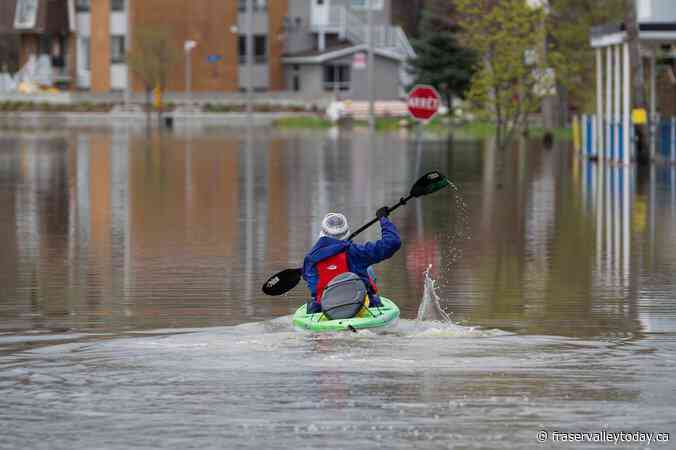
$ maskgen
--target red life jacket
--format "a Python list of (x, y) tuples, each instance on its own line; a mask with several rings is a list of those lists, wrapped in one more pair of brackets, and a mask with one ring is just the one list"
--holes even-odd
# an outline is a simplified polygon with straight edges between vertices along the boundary
[[(316, 267), (319, 277), (316, 289), (316, 302), (321, 304), (321, 300), (324, 290), (334, 277), (346, 272), (350, 272), (347, 259), (347, 252), (343, 251), (335, 255), (320, 261), (316, 263)], [(377, 293), (377, 289), (375, 283), (369, 278), (370, 283), (373, 293)]]

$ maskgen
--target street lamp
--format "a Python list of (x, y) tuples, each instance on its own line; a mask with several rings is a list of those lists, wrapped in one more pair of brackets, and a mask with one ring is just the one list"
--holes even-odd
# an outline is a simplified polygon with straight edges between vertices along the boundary
[(192, 79), (191, 58), (190, 57), (192, 49), (193, 49), (197, 46), (197, 42), (192, 40), (185, 40), (184, 47), (186, 59), (186, 76), (185, 74), (186, 82), (186, 102), (188, 105), (192, 103), (191, 87)]

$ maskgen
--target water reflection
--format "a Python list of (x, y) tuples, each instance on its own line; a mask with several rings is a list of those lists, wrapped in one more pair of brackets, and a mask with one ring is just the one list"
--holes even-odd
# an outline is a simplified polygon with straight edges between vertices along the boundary
[[(566, 145), (543, 151), (536, 142), (521, 141), (512, 149), (498, 153), (491, 142), (471, 142), (425, 136), (417, 170), (415, 143), (410, 135), (350, 133), (281, 133), (269, 130), (180, 130), (174, 134), (145, 135), (122, 127), (109, 131), (53, 131), (42, 133), (6, 130), (0, 138), (0, 382), (7, 407), (0, 410), (6, 447), (29, 448), (42, 441), (63, 448), (92, 448), (111, 441), (122, 447), (194, 446), (343, 448), (349, 435), (351, 448), (436, 446), (533, 447), (538, 429), (577, 431), (621, 430), (668, 431), (673, 427), (674, 330), (676, 315), (673, 274), (676, 264), (676, 169), (658, 166), (637, 173), (635, 167), (601, 167), (577, 159)], [(435, 168), (449, 175), (462, 195), (448, 189), (398, 210), (393, 217), (404, 237), (404, 249), (378, 269), (382, 289), (401, 304), (403, 319), (397, 329), (378, 337), (368, 333), (317, 335), (295, 332), (288, 314), (305, 298), (302, 287), (283, 298), (263, 297), (258, 288), (271, 272), (298, 264), (318, 233), (317, 223), (327, 210), (344, 210), (355, 227), (372, 217), (375, 209), (406, 193), (417, 173)], [(454, 320), (521, 333), (414, 321), (423, 289), (422, 271), (433, 263), (441, 297)], [(62, 332), (64, 328), (122, 333), (126, 330), (153, 329), (132, 337), (104, 339), (91, 333)], [(174, 328), (226, 325), (253, 322), (179, 334)]]
[[(112, 330), (223, 325), (287, 315), (305, 298), (301, 286), (282, 298), (265, 298), (258, 288), (271, 272), (298, 265), (317, 236), (320, 218), (330, 210), (345, 211), (355, 228), (370, 219), (378, 207), (392, 203), (407, 193), (418, 172), (439, 168), (460, 188), (458, 194), (450, 189), (397, 210), (394, 219), (404, 236), (405, 247), (392, 260), (378, 267), (379, 277), (388, 295), (399, 302), (405, 317), (414, 318), (423, 289), (423, 272), (431, 263), (446, 306), (456, 320), (521, 332), (581, 336), (614, 334), (631, 335), (673, 328), (675, 309), (670, 299), (674, 297), (676, 168), (659, 166), (638, 174), (635, 167), (604, 166), (580, 159), (563, 143), (544, 151), (537, 142), (522, 140), (509, 151), (496, 151), (492, 141), (474, 142), (429, 135), (418, 148), (412, 134), (371, 134), (361, 131), (283, 133), (266, 129), (234, 130), (190, 129), (148, 135), (118, 126), (110, 130), (4, 131), (0, 153), (0, 228), (4, 251), (0, 256), (1, 327), (6, 330), (56, 328)], [(364, 233), (364, 240), (378, 237), (377, 227)]]
[(606, 166), (583, 160), (576, 162), (582, 170), (581, 187), (587, 216), (594, 219), (595, 237), (595, 256), (593, 292), (596, 304), (594, 310), (622, 316), (629, 320), (638, 322), (637, 328), (644, 332), (672, 332), (676, 327), (676, 317), (672, 300), (674, 287), (673, 278), (668, 272), (673, 269), (674, 247), (668, 234), (673, 227), (673, 211), (676, 206), (676, 197), (668, 195), (676, 191), (676, 179), (666, 176), (672, 168), (653, 166), (638, 173), (636, 166)]

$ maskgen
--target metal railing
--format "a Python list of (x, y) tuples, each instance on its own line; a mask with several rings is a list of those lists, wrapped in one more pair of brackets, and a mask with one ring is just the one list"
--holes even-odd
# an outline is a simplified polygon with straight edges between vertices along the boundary
[[(350, 12), (345, 6), (331, 6), (326, 17), (319, 18), (313, 15), (311, 19), (311, 28), (313, 32), (336, 33), (343, 39), (347, 39), (356, 44), (364, 44), (368, 42), (368, 33), (367, 26), (361, 18)], [(408, 58), (414, 57), (415, 53), (406, 35), (400, 26), (379, 25), (373, 27), (374, 47), (378, 49), (387, 49)]]

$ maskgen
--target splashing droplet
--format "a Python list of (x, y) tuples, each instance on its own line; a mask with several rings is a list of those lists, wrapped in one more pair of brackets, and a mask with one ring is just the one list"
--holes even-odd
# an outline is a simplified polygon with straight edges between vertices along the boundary
[(436, 282), (432, 278), (430, 274), (432, 266), (431, 263), (424, 272), (424, 288), (423, 297), (418, 309), (417, 320), (420, 321), (428, 321), (451, 322), (450, 316), (442, 307), (440, 303), (440, 299), (435, 289), (436, 287)]

